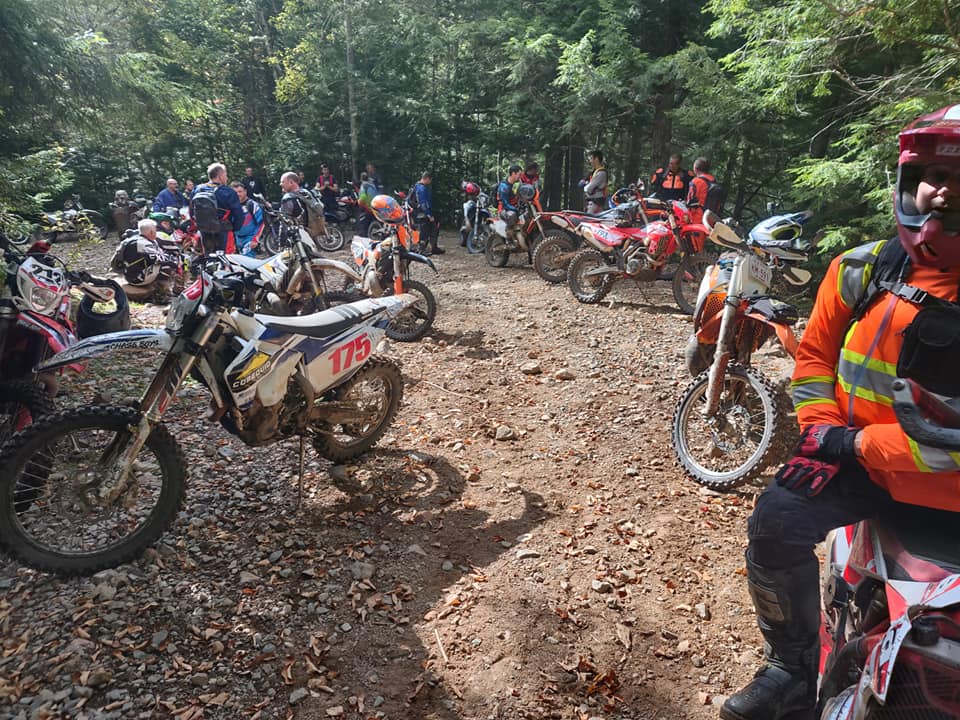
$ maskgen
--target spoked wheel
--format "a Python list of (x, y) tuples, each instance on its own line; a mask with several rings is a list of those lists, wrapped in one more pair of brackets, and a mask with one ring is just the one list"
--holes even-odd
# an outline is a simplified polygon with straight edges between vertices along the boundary
[(774, 440), (778, 435), (784, 422), (783, 409), (777, 401), (774, 388), (756, 369), (729, 365), (723, 380), (719, 407), (716, 414), (709, 417), (704, 414), (709, 371), (702, 372), (687, 388), (676, 405), (672, 431), (674, 447), (681, 465), (695, 481), (714, 490), (726, 491), (759, 477), (763, 470), (776, 460), (778, 449)]
[(141, 415), (132, 408), (117, 406), (93, 406), (52, 414), (33, 423), (7, 446), (0, 460), (0, 544), (9, 553), (29, 566), (65, 575), (88, 574), (129, 561), (154, 542), (173, 521), (183, 501), (185, 486), (185, 463), (176, 442), (163, 426), (156, 426), (125, 473), (122, 460), (131, 438), (130, 427), (138, 424)]
[[(412, 280), (404, 280), (404, 293), (408, 293), (417, 297), (417, 302), (412, 306), (396, 317), (386, 329), (386, 335), (390, 338), (399, 342), (411, 342), (421, 339), (431, 328), (436, 315), (437, 307), (436, 300), (431, 290), (421, 282)], [(393, 286), (385, 289), (384, 295), (393, 295)]]
[(473, 226), (469, 232), (466, 239), (466, 246), (469, 254), (480, 254), (485, 252), (487, 235), (490, 231), (488, 223), (482, 223), (480, 227)]
[(577, 249), (577, 245), (573, 238), (565, 231), (558, 229), (549, 229), (544, 232), (544, 237), (537, 245), (533, 255), (533, 266), (540, 277), (547, 282), (553, 284), (561, 283), (566, 279), (568, 267)]
[(577, 253), (571, 261), (567, 271), (567, 280), (570, 290), (580, 302), (588, 304), (598, 303), (607, 295), (614, 282), (614, 274), (590, 274), (593, 272), (609, 266), (601, 252), (591, 249), (586, 249)]
[(22, 430), (37, 419), (54, 411), (54, 405), (42, 386), (28, 381), (12, 381), (0, 383), (0, 446), (17, 432)]
[(266, 228), (262, 238), (262, 241), (268, 255), (274, 255), (279, 253), (290, 246), (290, 242), (287, 233), (296, 231), (293, 229), (289, 230), (279, 221)]
[(484, 251), (487, 262), (491, 267), (500, 268), (505, 267), (509, 261), (510, 251), (508, 247), (506, 239), (501, 236), (491, 228), (484, 233)]
[(709, 259), (700, 255), (687, 255), (682, 260), (674, 273), (672, 289), (675, 300), (682, 311), (691, 316), (695, 310), (700, 283), (708, 267), (712, 264)]
[(379, 242), (385, 239), (390, 233), (388, 228), (382, 223), (376, 220), (370, 223), (368, 231), (368, 237), (372, 240)]
[(345, 384), (336, 389), (336, 403), (342, 407), (341, 414), (355, 414), (358, 419), (329, 424), (317, 428), (318, 434), (314, 441), (315, 450), (322, 456), (334, 462), (342, 462), (359, 457), (376, 444), (391, 424), (398, 410), (403, 394), (403, 381), (399, 366), (392, 361), (380, 356), (373, 356), (361, 370)]
[(345, 241), (343, 234), (339, 227), (327, 225), (327, 234), (317, 236), (316, 241), (319, 247), (323, 250), (329, 252), (334, 252), (338, 251), (344, 247)]

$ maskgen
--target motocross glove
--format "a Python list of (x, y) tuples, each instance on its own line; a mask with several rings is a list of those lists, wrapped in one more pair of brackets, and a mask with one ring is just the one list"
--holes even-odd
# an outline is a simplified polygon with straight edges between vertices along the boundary
[(833, 462), (856, 457), (855, 446), (855, 438), (862, 428), (822, 424), (815, 424), (803, 429), (795, 454), (799, 456), (814, 458)]
[(813, 497), (820, 493), (826, 486), (840, 472), (840, 464), (801, 456), (795, 456), (784, 465), (775, 475), (775, 479), (778, 484), (792, 490), (797, 490), (806, 485), (808, 486), (806, 491), (807, 497)]

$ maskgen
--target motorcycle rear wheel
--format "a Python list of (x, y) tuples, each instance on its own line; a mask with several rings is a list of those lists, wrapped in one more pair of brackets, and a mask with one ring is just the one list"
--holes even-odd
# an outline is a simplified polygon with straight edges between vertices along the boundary
[(545, 231), (543, 239), (537, 243), (536, 248), (533, 253), (533, 266), (540, 277), (548, 283), (557, 284), (564, 282), (567, 277), (567, 270), (577, 247), (575, 240), (564, 230), (551, 228)]
[(600, 302), (608, 293), (614, 283), (614, 276), (610, 274), (587, 276), (587, 272), (608, 265), (605, 258), (599, 251), (588, 248), (577, 253), (571, 261), (567, 270), (567, 283), (571, 291), (578, 301), (587, 304), (594, 304)]
[(316, 240), (319, 247), (326, 252), (335, 252), (340, 250), (344, 247), (345, 241), (344, 236), (339, 227), (327, 225), (327, 235), (317, 235)]
[(771, 383), (757, 369), (730, 364), (723, 379), (720, 404), (717, 414), (710, 419), (703, 414), (709, 375), (709, 369), (700, 374), (683, 392), (675, 408), (672, 427), (672, 440), (679, 464), (695, 482), (717, 491), (728, 491), (757, 478), (779, 457), (780, 449), (775, 440), (779, 435), (785, 422), (785, 412)]
[(173, 521), (182, 504), (185, 491), (185, 461), (175, 440), (162, 425), (155, 426), (134, 463), (135, 478), (112, 504), (100, 497), (102, 482), (115, 470), (141, 414), (135, 409), (125, 406), (95, 405), (51, 414), (34, 422), (5, 447), (0, 462), (0, 548), (31, 567), (67, 576), (89, 574), (130, 561), (160, 537)]
[(506, 240), (490, 228), (488, 232), (484, 233), (484, 252), (486, 260), (491, 267), (502, 268), (508, 264), (510, 255)]
[(385, 357), (374, 355), (356, 375), (335, 390), (335, 401), (342, 403), (355, 403), (359, 411), (375, 414), (372, 421), (355, 424), (347, 423), (331, 426), (325, 423), (313, 441), (315, 449), (321, 456), (334, 462), (343, 462), (357, 458), (373, 447), (387, 430), (395, 417), (403, 397), (403, 380), (399, 365)]

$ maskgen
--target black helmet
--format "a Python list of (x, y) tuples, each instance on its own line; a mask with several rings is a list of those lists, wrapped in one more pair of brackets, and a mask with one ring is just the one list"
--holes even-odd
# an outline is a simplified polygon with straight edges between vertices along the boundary
[(93, 299), (85, 294), (78, 308), (76, 323), (76, 333), (78, 338), (85, 338), (108, 333), (129, 330), (131, 324), (128, 300), (121, 286), (111, 279), (106, 282), (111, 286), (114, 292), (115, 310), (107, 312), (99, 312), (95, 310)]

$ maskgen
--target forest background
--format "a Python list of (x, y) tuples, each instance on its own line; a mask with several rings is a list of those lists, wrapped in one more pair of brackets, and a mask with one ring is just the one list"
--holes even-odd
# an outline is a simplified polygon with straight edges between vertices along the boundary
[(785, 209), (813, 208), (829, 249), (892, 233), (891, 188), (895, 179), (896, 133), (909, 119), (960, 99), (960, 0), (787, 0), (632, 0), (625, 3), (611, 0), (269, 0), (0, 0), (0, 209), (31, 215), (78, 191), (87, 206), (103, 210), (117, 188), (157, 193), (167, 176), (200, 179), (209, 161), (226, 161), (234, 179), (250, 164), (273, 185), (282, 171), (301, 167), (311, 179), (325, 160), (340, 178), (355, 176), (368, 160), (378, 163), (390, 189), (408, 187), (424, 168), (433, 170), (435, 203), (450, 223), (461, 200), (460, 181), (467, 178), (490, 186), (511, 162), (536, 159), (543, 168), (544, 196), (548, 207), (578, 206), (587, 150), (603, 148), (616, 186), (650, 174), (673, 151), (708, 157), (727, 192), (727, 210), (750, 220), (763, 215), (767, 202), (779, 201)]

